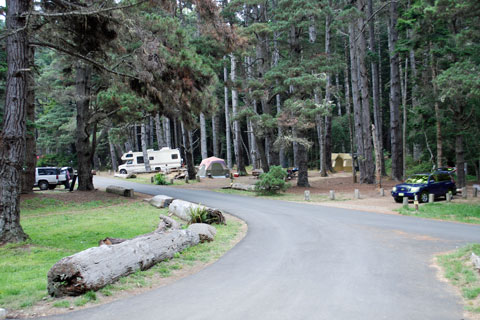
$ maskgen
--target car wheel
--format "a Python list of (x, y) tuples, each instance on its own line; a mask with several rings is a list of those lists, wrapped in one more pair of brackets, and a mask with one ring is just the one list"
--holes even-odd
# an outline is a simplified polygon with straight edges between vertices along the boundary
[(398, 203), (402, 203), (403, 201), (403, 197), (394, 197), (395, 202)]
[(40, 181), (39, 180), (38, 185), (41, 191), (42, 190), (48, 190), (49, 186), (48, 182), (46, 181)]
[(54, 190), (56, 187), (56, 185), (50, 185), (47, 187), (51, 190)]
[(457, 191), (456, 193), (456, 188), (453, 188), (448, 191), (452, 193), (452, 196), (456, 195)]
[(125, 169), (121, 169), (120, 172), (120, 174), (127, 174), (127, 171)]
[(429, 196), (428, 192), (425, 191), (421, 193), (420, 196), (420, 202), (423, 203), (428, 203), (429, 199)]

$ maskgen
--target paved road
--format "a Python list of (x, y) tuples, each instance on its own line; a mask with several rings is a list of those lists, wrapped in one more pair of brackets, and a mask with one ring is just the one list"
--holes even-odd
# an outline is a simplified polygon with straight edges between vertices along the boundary
[[(198, 273), (161, 288), (136, 296), (93, 308), (67, 314), (53, 319), (189, 319), (220, 319), (225, 320), (242, 319), (345, 319), (352, 320), (369, 319), (410, 320), (414, 319), (459, 320), (463, 318), (463, 309), (458, 298), (450, 286), (436, 279), (436, 271), (431, 265), (433, 255), (472, 242), (480, 242), (480, 227), (468, 225), (392, 215), (379, 214), (312, 205), (257, 199), (211, 192), (144, 185), (115, 180), (115, 184), (134, 187), (136, 191), (149, 194), (164, 194), (220, 208), (245, 220), (249, 227), (247, 237), (217, 262)], [(95, 186), (112, 185), (111, 179), (95, 177)]]

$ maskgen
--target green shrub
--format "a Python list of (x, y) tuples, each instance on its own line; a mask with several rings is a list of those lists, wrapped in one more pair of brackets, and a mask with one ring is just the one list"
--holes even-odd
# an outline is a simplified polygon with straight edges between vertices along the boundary
[(167, 185), (169, 184), (164, 174), (159, 173), (154, 176), (154, 183), (157, 185)]
[(276, 193), (280, 191), (285, 191), (290, 185), (284, 181), (288, 173), (280, 166), (272, 166), (269, 172), (265, 173), (262, 173), (259, 177), (260, 180), (255, 184), (255, 191), (259, 193)]
[(193, 207), (189, 209), (190, 216), (191, 218), (189, 223), (191, 224), (196, 223), (209, 223), (207, 222), (208, 218), (208, 211), (206, 208), (198, 207)]

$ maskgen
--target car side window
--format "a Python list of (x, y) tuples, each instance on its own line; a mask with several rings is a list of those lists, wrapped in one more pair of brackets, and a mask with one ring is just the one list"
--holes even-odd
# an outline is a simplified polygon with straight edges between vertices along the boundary
[(439, 179), (435, 176), (434, 175), (430, 176), (430, 181), (433, 182), (437, 182), (438, 180)]
[(151, 156), (150, 155), (149, 160), (154, 160), (154, 158), (155, 157)]
[(45, 169), (38, 169), (38, 175), (46, 175), (46, 173)]
[(143, 156), (139, 156), (141, 157), (137, 157), (137, 164), (143, 164), (144, 163), (144, 159)]
[(133, 154), (128, 154), (127, 153), (126, 158), (133, 158)]
[(178, 155), (176, 154), (172, 154), (171, 157), (173, 159), (178, 159)]
[(128, 159), (127, 164), (132, 164), (133, 162), (133, 160), (129, 160)]

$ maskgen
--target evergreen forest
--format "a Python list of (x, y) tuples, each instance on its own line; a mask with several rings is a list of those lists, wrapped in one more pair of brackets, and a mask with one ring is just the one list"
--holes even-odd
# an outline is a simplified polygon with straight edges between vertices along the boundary
[(243, 176), (247, 167), (268, 172), (272, 165), (298, 169), (297, 186), (309, 187), (308, 170), (319, 170), (324, 177), (333, 172), (331, 153), (349, 153), (355, 159), (354, 174), (357, 183), (378, 184), (383, 175), (401, 181), (414, 171), (428, 172), (436, 168), (457, 167), (457, 187), (465, 186), (468, 176), (480, 177), (480, 2), (476, 0), (240, 0), (8, 0), (2, 8), (0, 62), (0, 121), (0, 243), (24, 240), (26, 236), (20, 228), (19, 193), (32, 191), (36, 166), (71, 166), (78, 170), (78, 190), (94, 190), (92, 170), (117, 170), (122, 154), (131, 150), (147, 153), (147, 149), (179, 148), (190, 178), (195, 179), (195, 167), (202, 159), (213, 156), (225, 159), (228, 167)]

